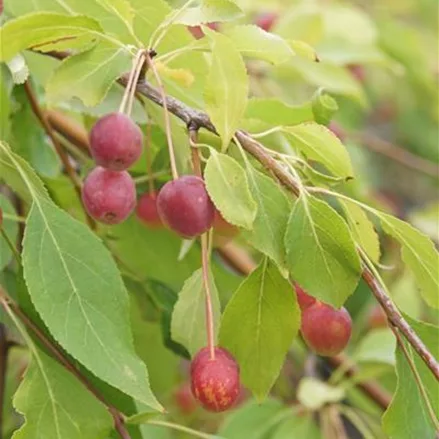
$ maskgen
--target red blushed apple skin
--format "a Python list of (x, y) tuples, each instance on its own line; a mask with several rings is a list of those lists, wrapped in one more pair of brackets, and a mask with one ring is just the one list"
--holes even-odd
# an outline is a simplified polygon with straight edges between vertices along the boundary
[(142, 152), (142, 133), (140, 129), (127, 115), (120, 113), (110, 113), (98, 120), (93, 127), (90, 133), (90, 147), (92, 155), (96, 163), (102, 167), (116, 171), (121, 171), (127, 169), (138, 160)]
[(236, 361), (231, 354), (222, 348), (215, 347), (215, 358), (211, 359), (209, 347), (205, 347), (198, 352), (191, 363), (191, 387), (193, 395), (206, 410), (213, 412), (221, 412), (233, 407), (241, 391), (239, 372), (239, 367)]
[(304, 339), (308, 346), (319, 355), (324, 356), (334, 356), (340, 353), (345, 348), (349, 341), (352, 329), (352, 323), (351, 318), (348, 312), (345, 308), (335, 309), (321, 302), (317, 302), (305, 310), (302, 314), (301, 332)]
[(142, 195), (139, 199), (137, 205), (136, 212), (137, 216), (141, 222), (150, 228), (158, 229), (159, 228), (163, 228), (163, 224), (161, 219), (158, 213), (157, 206), (157, 194), (154, 192), (147, 192)]
[(346, 137), (346, 134), (342, 127), (336, 122), (332, 121), (331, 121), (328, 127), (330, 131), (338, 137), (340, 141), (344, 141)]
[(158, 212), (164, 224), (184, 238), (193, 238), (200, 235), (210, 229), (212, 225), (214, 217), (214, 206), (206, 190), (204, 182), (199, 176), (187, 175), (166, 183), (159, 192), (157, 199), (157, 206)]
[[(188, 29), (192, 35), (195, 39), (200, 39), (204, 37), (205, 35), (201, 27), (202, 26), (196, 25), (198, 26), (188, 26)], [(211, 22), (213, 23), (207, 23), (206, 25), (211, 29), (215, 31), (219, 31), (219, 23), (215, 22)]]
[(188, 415), (192, 413), (196, 410), (197, 406), (197, 402), (194, 397), (192, 393), (191, 387), (189, 383), (184, 383), (179, 387), (175, 393), (175, 400), (178, 406), (182, 413)]
[(368, 317), (368, 326), (371, 330), (372, 329), (384, 328), (388, 326), (388, 320), (386, 315), (382, 308), (379, 305), (375, 305), (370, 311)]
[(313, 305), (315, 302), (316, 304), (316, 299), (313, 297), (307, 294), (300, 286), (297, 282), (294, 282), (294, 286), (296, 293), (299, 306), (302, 312), (306, 309)]
[(258, 14), (254, 21), (255, 24), (262, 29), (267, 32), (270, 32), (273, 27), (274, 24), (278, 17), (278, 14), (277, 14), (273, 12), (268, 12), (264, 13)]
[(135, 184), (129, 173), (125, 171), (117, 172), (105, 169), (101, 167), (97, 167), (90, 172), (86, 179), (82, 191), (82, 198), (84, 206), (88, 213), (97, 221), (107, 224), (117, 224), (123, 222), (131, 213), (134, 209), (136, 204), (136, 195)]
[(362, 83), (365, 82), (366, 78), (366, 75), (364, 67), (360, 65), (354, 64), (350, 64), (347, 66), (352, 75), (360, 82)]

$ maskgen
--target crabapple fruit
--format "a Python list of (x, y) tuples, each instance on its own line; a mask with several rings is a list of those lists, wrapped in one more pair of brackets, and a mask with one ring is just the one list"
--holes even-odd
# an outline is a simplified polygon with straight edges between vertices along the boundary
[(151, 228), (158, 228), (163, 227), (162, 221), (158, 213), (157, 206), (157, 194), (154, 192), (147, 192), (142, 195), (139, 199), (137, 205), (136, 212), (137, 216), (143, 223)]
[(191, 175), (186, 175), (165, 184), (160, 191), (157, 198), (157, 206), (158, 212), (164, 224), (184, 238), (193, 238), (202, 234), (211, 228), (214, 217), (214, 207), (206, 190), (204, 182), (200, 177)]
[(139, 127), (126, 115), (122, 113), (110, 113), (99, 119), (93, 127), (90, 133), (90, 147), (93, 158), (98, 165), (114, 171), (120, 171), (129, 168), (140, 157), (142, 150), (142, 133)]
[(302, 314), (301, 332), (304, 339), (308, 346), (319, 355), (324, 356), (333, 356), (338, 354), (345, 348), (349, 341), (352, 329), (352, 321), (348, 312), (344, 307), (340, 309), (336, 309), (326, 304), (317, 301), (316, 303), (304, 310)]
[(191, 386), (193, 395), (206, 410), (214, 412), (219, 412), (224, 411), (233, 406), (241, 392), (239, 373), (239, 366), (234, 358), (227, 350), (219, 347), (215, 347), (215, 355), (212, 359), (210, 349), (207, 346), (198, 352), (191, 363)]
[(118, 224), (125, 220), (131, 213), (135, 207), (136, 201), (136, 194), (135, 185), (129, 173), (125, 171), (119, 172), (106, 169), (102, 167), (97, 167), (91, 171), (86, 179), (82, 191), (82, 198), (84, 206), (89, 215), (98, 221), (107, 224)]

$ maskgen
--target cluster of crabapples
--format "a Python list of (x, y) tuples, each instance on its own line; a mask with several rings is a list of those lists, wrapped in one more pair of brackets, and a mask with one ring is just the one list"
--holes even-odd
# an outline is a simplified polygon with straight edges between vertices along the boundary
[[(84, 206), (90, 216), (100, 222), (107, 224), (117, 224), (126, 220), (136, 207), (136, 191), (135, 184), (127, 169), (138, 160), (142, 152), (143, 137), (140, 128), (124, 113), (111, 113), (99, 119), (90, 131), (90, 148), (97, 167), (93, 169), (85, 180), (82, 192)], [(207, 192), (202, 178), (192, 175), (185, 175), (165, 184), (158, 193), (153, 191), (142, 194), (137, 204), (137, 217), (146, 225), (154, 228), (166, 226), (184, 238), (194, 238), (206, 232), (213, 226), (218, 233), (228, 237), (238, 230), (226, 222), (220, 213), (214, 206)]]

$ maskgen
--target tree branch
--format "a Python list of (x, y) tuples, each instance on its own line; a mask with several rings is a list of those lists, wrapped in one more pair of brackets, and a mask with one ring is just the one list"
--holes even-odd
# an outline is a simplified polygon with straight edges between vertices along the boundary
[[(52, 127), (48, 121), (46, 115), (41, 108), (35, 95), (29, 80), (24, 83), (24, 88), (33, 112), (40, 122), (49, 138), (50, 138), (60, 159), (63, 164), (64, 168), (74, 187), (81, 204), (83, 206), (81, 194), (82, 183), (71, 163), (68, 156), (65, 152), (54, 133)], [(96, 229), (96, 223), (87, 213), (84, 209), (89, 226), (94, 230)]]
[(439, 167), (432, 162), (416, 155), (407, 150), (382, 139), (369, 133), (365, 133), (353, 137), (359, 142), (359, 143), (374, 152), (382, 155), (406, 167), (434, 177), (437, 179), (439, 178)]
[[(439, 363), (429, 351), (425, 345), (406, 321), (386, 293), (378, 280), (367, 266), (367, 262), (361, 254), (360, 256), (363, 262), (363, 278), (382, 307), (390, 321), (397, 327), (419, 355), (439, 382)], [(171, 96), (166, 96), (166, 103), (157, 89), (146, 81), (142, 81), (137, 84), (136, 92), (160, 106), (166, 105), (168, 111), (184, 122), (192, 130), (203, 128), (213, 133), (218, 134), (208, 115), (204, 112), (190, 107), (181, 101)], [(292, 175), (280, 164), (266, 152), (263, 146), (244, 131), (240, 130), (235, 134), (242, 147), (256, 159), (288, 189), (298, 197), (300, 189)], [(124, 87), (128, 81), (128, 74), (124, 74), (118, 81)], [(61, 53), (54, 54), (50, 54), (60, 59), (65, 58), (65, 54)]]
[[(430, 369), (439, 382), (439, 363), (429, 351), (425, 345), (405, 320), (399, 311), (383, 289), (379, 282), (368, 268), (364, 259), (362, 276), (364, 280), (368, 285), (385, 312), (390, 321), (397, 327)], [(280, 182), (295, 195), (299, 195), (300, 190), (294, 178), (287, 170), (265, 151), (264, 147), (250, 136), (243, 131), (237, 131), (236, 137), (244, 149), (255, 158), (268, 170), (273, 173)], [(168, 96), (166, 100), (168, 110), (183, 121), (190, 127), (204, 128), (213, 133), (217, 134), (215, 128), (206, 113), (191, 108), (182, 102), (172, 97)], [(144, 96), (159, 105), (163, 107), (163, 101), (159, 93), (153, 86), (146, 82), (138, 84), (137, 91)]]
[(123, 422), (124, 416), (114, 407), (108, 404), (102, 396), (88, 381), (74, 365), (69, 360), (64, 354), (59, 347), (52, 342), (25, 313), (14, 300), (13, 301), (0, 284), (0, 302), (3, 307), (17, 316), (17, 317), (25, 326), (29, 330), (33, 333), (47, 350), (52, 354), (55, 359), (81, 382), (87, 389), (91, 393), (103, 404), (104, 404), (112, 416), (113, 418), (116, 431), (118, 432), (122, 439), (130, 439), (130, 436)]

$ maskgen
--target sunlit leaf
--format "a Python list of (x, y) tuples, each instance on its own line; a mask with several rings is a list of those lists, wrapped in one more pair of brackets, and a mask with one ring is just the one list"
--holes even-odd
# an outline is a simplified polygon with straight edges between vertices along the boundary
[(361, 272), (360, 260), (356, 251), (354, 242), (347, 226), (342, 217), (326, 203), (314, 197), (302, 195), (295, 203), (287, 228), (285, 243), (287, 251), (287, 266), (293, 279), (299, 283), (308, 293), (336, 307), (340, 307), (353, 292), (358, 284)]
[[(207, 345), (206, 315), (205, 302), (205, 290), (203, 280), (202, 270), (199, 269), (186, 281), (179, 295), (178, 300), (174, 308), (171, 325), (171, 333), (172, 339), (186, 347), (193, 357), (202, 347)], [(211, 272), (209, 275), (210, 289), (212, 300), (213, 314), (213, 318), (215, 326), (215, 337), (216, 339), (220, 316), (220, 304), (217, 290)]]
[(205, 101), (206, 109), (222, 140), (222, 149), (226, 149), (232, 137), (238, 128), (246, 110), (248, 95), (248, 79), (245, 65), (239, 52), (236, 48), (234, 43), (227, 37), (219, 33), (212, 31), (205, 31), (211, 42), (212, 54), (210, 68), (205, 87)]
[(247, 229), (251, 229), (257, 212), (257, 205), (250, 191), (247, 175), (245, 171), (237, 161), (227, 155), (218, 153), (212, 150), (211, 155), (207, 163), (204, 175), (207, 189), (214, 204), (228, 222), (234, 225), (242, 227)]
[(220, 334), (220, 345), (226, 347), (235, 357), (240, 365), (241, 379), (244, 385), (250, 389), (259, 400), (263, 399), (268, 393), (279, 373), (288, 350), (300, 326), (300, 314), (293, 289), (289, 282), (283, 278), (276, 267), (264, 260), (261, 264), (240, 286), (226, 307), (221, 323)]

